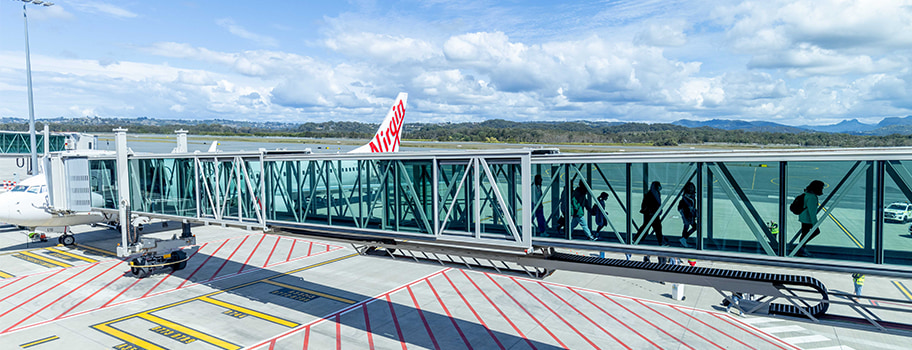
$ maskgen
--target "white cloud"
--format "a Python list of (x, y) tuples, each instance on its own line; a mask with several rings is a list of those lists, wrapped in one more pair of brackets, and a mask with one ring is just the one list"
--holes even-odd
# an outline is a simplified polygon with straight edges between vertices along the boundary
[(634, 43), (655, 46), (669, 47), (680, 46), (687, 44), (687, 38), (684, 32), (686, 24), (682, 19), (661, 23), (655, 23), (648, 25), (646, 29), (636, 35)]
[(115, 5), (106, 2), (90, 1), (73, 1), (66, 1), (76, 9), (80, 11), (95, 14), (103, 14), (122, 19), (139, 17), (136, 13)]
[(236, 36), (265, 46), (274, 47), (278, 46), (278, 42), (276, 39), (269, 36), (257, 34), (247, 30), (243, 27), (235, 23), (233, 19), (227, 18), (216, 20), (216, 24), (223, 28), (227, 29), (230, 33)]
[(361, 32), (359, 33), (341, 33), (326, 39), (323, 43), (330, 49), (361, 59), (373, 60), (388, 63), (395, 63), (407, 61), (419, 62), (440, 55), (439, 50), (429, 43), (425, 41), (413, 38), (372, 33)]

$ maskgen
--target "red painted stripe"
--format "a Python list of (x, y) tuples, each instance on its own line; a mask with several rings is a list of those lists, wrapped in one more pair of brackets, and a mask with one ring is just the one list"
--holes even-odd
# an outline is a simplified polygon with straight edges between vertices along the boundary
[[(692, 315), (687, 313), (680, 309), (676, 307), (670, 307), (673, 309), (687, 316), (696, 321), (713, 330), (718, 334), (722, 334), (735, 341), (749, 348), (755, 349), (754, 348), (738, 339), (723, 331), (716, 328), (697, 318)], [(693, 333), (702, 338), (699, 334), (693, 331), (688, 328), (687, 330)], [(716, 343), (712, 343), (718, 347), (719, 347)]]
[(733, 322), (714, 313), (709, 314), (739, 329), (757, 337), (773, 345), (780, 349), (787, 349), (775, 343), (766, 338), (752, 332), (743, 328), (737, 323), (741, 322)]
[[(164, 277), (144, 294), (140, 297), (136, 299), (139, 299), (144, 298), (149, 296), (152, 292), (167, 279), (173, 275), (176, 271), (173, 270)], [(200, 247), (201, 248), (197, 250), (192, 253), (187, 259), (187, 261), (188, 261), (200, 251), (205, 245), (204, 243), (204, 245)]]
[[(25, 301), (1, 314), (0, 313), (0, 318), (37, 298), (46, 293), (87, 271), (99, 264), (100, 263), (96, 262), (88, 266), (88, 268), (84, 269), (64, 280), (47, 289), (35, 295), (31, 298)], [(36, 312), (29, 315), (0, 333), (4, 333), (8, 332), (13, 328), (19, 325), (39, 312), (40, 312), (47, 308), (51, 304), (47, 304)], [(53, 302), (56, 302), (59, 298), (58, 299)]]
[(537, 318), (530, 312), (517, 300), (510, 294), (498, 283), (492, 278), (490, 274), (484, 272), (484, 275), (490, 279), (500, 290), (512, 300), (529, 316), (556, 341), (564, 348), (570, 348), (565, 344), (553, 333)]
[(493, 332), (482, 319), (466, 298), (447, 275), (444, 273), (443, 275), (460, 297), (464, 303), (470, 310), (474, 315), (478, 321), (485, 329), (492, 338), (497, 344), (499, 348), (503, 350), (505, 348)]
[[(84, 299), (63, 313), (59, 316), (54, 319), (58, 319), (62, 317), (66, 314), (73, 310), (80, 305), (93, 297), (102, 290), (106, 289), (109, 286), (124, 276), (124, 274), (120, 274), (111, 281), (101, 288)], [(83, 312), (78, 313), (82, 315)]]
[(1, 286), (0, 285), (0, 289), (4, 288), (28, 277), (29, 276), (19, 276), (19, 278), (11, 280), (9, 283), (6, 283)]
[(143, 279), (136, 278), (136, 281), (116, 295), (116, 296), (98, 308), (99, 309), (105, 308), (107, 306), (122, 295), (128, 290), (130, 289), (142, 280)]
[[(622, 346), (628, 349), (632, 349), (622, 341), (616, 337), (607, 330), (597, 323), (562, 297), (552, 290), (543, 284), (539, 283), (540, 286), (552, 294), (552, 295), (560, 300), (602, 331), (616, 341)], [(518, 281), (514, 278), (511, 278), (528, 292), (535, 298), (538, 299), (536, 296), (527, 289)], [(556, 315), (563, 320), (563, 318), (549, 307), (546, 304), (545, 307), (552, 311)], [(571, 326), (572, 328), (576, 329), (568, 322), (564, 320), (564, 322)], [(598, 348), (598, 346), (593, 344), (594, 347)]]
[(572, 291), (611, 318), (615, 321), (619, 323), (632, 332), (636, 334), (649, 343), (657, 348), (661, 349), (661, 347), (642, 334), (637, 331), (625, 323), (584, 296), (580, 293), (574, 288), (567, 286), (563, 286)]
[(243, 271), (245, 267), (246, 267), (253, 255), (257, 252), (258, 248), (267, 235), (263, 234), (262, 235), (256, 246), (254, 248), (251, 253), (238, 271), (238, 274)]
[(263, 265), (264, 269), (267, 265), (268, 266), (269, 261), (271, 258), (277, 247), (279, 242), (281, 239), (281, 237), (276, 236), (276, 241), (266, 260)]
[(12, 297), (25, 290), (30, 288), (35, 285), (44, 281), (52, 277), (61, 272), (65, 271), (65, 269), (59, 269), (59, 270), (32, 284), (18, 291), (7, 296), (2, 299), (0, 299), (0, 302), (4, 301)]
[(285, 260), (285, 262), (287, 262), (291, 259), (291, 255), (294, 250), (296, 244), (298, 240), (297, 239), (293, 239), (293, 243), (291, 247)]
[[(278, 335), (270, 339), (249, 347), (250, 348), (254, 348), (265, 345), (268, 342), (283, 338), (299, 332), (306, 328), (323, 322), (333, 317), (337, 314), (345, 314), (362, 306), (379, 300), (386, 295), (389, 303), (389, 295), (410, 286), (449, 270), (449, 268), (435, 272), (404, 285), (394, 288), (394, 289), (351, 305), (347, 307), (317, 319), (309, 323), (302, 325)], [(398, 322), (395, 318), (394, 316), (394, 322)], [(338, 247), (334, 246), (334, 248), (342, 248)]]
[[(111, 267), (99, 274), (88, 280), (82, 284), (75, 288), (71, 290), (56, 300), (55, 300), (50, 304), (47, 305), (49, 306), (55, 303), (65, 297), (79, 289), (83, 287), (87, 284), (99, 277), (105, 274), (120, 264), (116, 263), (111, 265)], [(62, 314), (53, 319), (55, 319), (55, 320), (60, 318), (64, 315)]]
[(456, 329), (458, 333), (464, 342), (468, 349), (473, 349), (473, 348), (458, 325), (450, 312), (432, 284), (429, 279), (425, 280), (445, 312), (447, 316), (450, 320)]
[(410, 286), (405, 286), (412, 300), (414, 305), (417, 310), (422, 321), (434, 346), (435, 349), (440, 350), (439, 344), (437, 342), (430, 327), (418, 302)]
[[(558, 313), (549, 306), (544, 301), (539, 298), (518, 281), (511, 277), (511, 281), (512, 280), (543, 306), (562, 321), (569, 327), (596, 349), (601, 349), (594, 342), (583, 334), (575, 327), (571, 323), (565, 319)], [(565, 301), (566, 304), (582, 315), (582, 313), (574, 307)], [(626, 347), (627, 346), (618, 340), (621, 345)], [(587, 319), (592, 320), (584, 315), (583, 316)], [(558, 297), (559, 299), (564, 300), (562, 299)]]
[(187, 277), (186, 277), (182, 283), (175, 288), (173, 289), (179, 289), (191, 279), (197, 272), (201, 270), (212, 257), (216, 255), (216, 253), (230, 240), (226, 240), (213, 252), (198, 266), (196, 270)]
[(395, 312), (393, 304), (390, 297), (389, 292), (385, 296), (386, 301), (389, 307), (391, 314), (391, 318), (393, 319), (397, 334), (398, 339), (400, 343), (402, 350), (407, 350), (403, 334)]
[(249, 236), (250, 235), (246, 236), (245, 237), (242, 241), (229, 256), (217, 270), (210, 278), (210, 280), (215, 278), (218, 274), (231, 259), (236, 253), (243, 245), (249, 237)]
[(475, 282), (465, 271), (461, 270), (460, 271), (484, 297), (500, 314), (513, 328), (521, 338), (525, 340), (532, 349), (537, 349), (534, 345), (512, 321), (488, 296)]
[(675, 337), (667, 332), (663, 329), (650, 322), (644, 318), (640, 315), (636, 313), (619, 303), (609, 296), (602, 293), (598, 293), (604, 297), (616, 304), (625, 310), (648, 324), (686, 347), (693, 349), (693, 348), (685, 343), (681, 340)]
[(306, 256), (310, 256), (311, 255), (311, 251), (314, 243), (312, 242), (310, 242)]
[[(639, 304), (643, 306), (661, 316), (687, 331), (696, 335), (700, 338), (716, 347), (720, 349), (724, 349), (723, 347), (715, 343), (696, 332), (665, 315), (661, 313), (649, 306), (645, 304), (639, 300), (634, 300)], [(742, 343), (743, 345), (747, 346), (752, 349), (755, 349), (746, 344)]]
[(326, 252), (330, 251), (330, 245), (325, 245), (326, 249)]
[[(744, 324), (746, 327), (766, 336), (787, 346), (793, 349), (800, 350), (801, 348), (786, 342), (780, 339), (775, 336), (765, 332), (752, 325), (748, 324)], [(726, 315), (729, 319), (733, 319), (735, 318), (730, 315), (726, 314)], [(707, 311), (706, 313), (711, 313)]]
[(375, 348), (372, 337), (372, 332), (370, 324), (369, 316), (368, 315), (367, 304), (366, 304), (362, 306), (362, 307), (365, 323), (365, 328), (370, 350), (374, 350)]
[[(305, 328), (305, 329), (303, 350), (307, 350), (309, 344), (310, 328), (309, 326)], [(273, 345), (276, 341), (277, 340), (273, 340)]]
[(336, 338), (336, 348), (337, 350), (341, 350), (341, 315), (337, 314), (335, 318)]

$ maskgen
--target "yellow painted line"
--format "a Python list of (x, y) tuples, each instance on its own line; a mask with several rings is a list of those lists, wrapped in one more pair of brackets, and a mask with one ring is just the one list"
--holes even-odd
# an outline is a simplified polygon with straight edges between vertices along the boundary
[(179, 332), (198, 339), (223, 349), (232, 350), (236, 350), (241, 348), (241, 346), (237, 345), (204, 333), (168, 320), (146, 313), (142, 313), (137, 316), (139, 317), (164, 327), (172, 329)]
[(116, 338), (140, 347), (146, 350), (166, 350), (166, 349), (143, 339), (110, 326), (114, 321), (103, 323), (91, 326), (97, 330)]
[(20, 254), (39, 260), (55, 265), (66, 268), (67, 267), (72, 267), (72, 265), (48, 258), (40, 256), (36, 254), (29, 252), (21, 252)]
[(299, 326), (300, 324), (256, 311), (209, 297), (201, 297), (197, 299), (202, 301), (246, 314), (268, 321), (291, 328)]
[(249, 282), (229, 288), (212, 292), (207, 294), (162, 306), (142, 312), (129, 315), (92, 326), (93, 328), (119, 339), (144, 348), (148, 350), (158, 350), (163, 348), (109, 326), (111, 324), (119, 322), (142, 315), (170, 308), (197, 300), (233, 290), (256, 284), (270, 279), (303, 271), (353, 257), (357, 256), (360, 254), (355, 253), (292, 270), (288, 272), (281, 273), (259, 280)]
[(92, 251), (103, 255), (107, 255), (116, 257), (117, 255), (116, 253), (102, 249), (85, 245), (75, 244), (76, 247), (82, 249)]
[(833, 215), (828, 212), (828, 215), (839, 228), (855, 243), (858, 248), (863, 248), (863, 245), (838, 221)]
[(56, 336), (52, 336), (44, 338), (20, 345), (21, 348), (26, 348), (30, 347), (44, 343), (55, 340), (59, 339), (59, 337), (55, 335)]
[(912, 300), (912, 293), (910, 293), (909, 289), (904, 286), (905, 285), (898, 281), (892, 281), (892, 282), (904, 295), (907, 299)]
[(80, 260), (85, 261), (91, 263), (97, 262), (98, 260), (93, 259), (75, 254), (55, 248), (51, 247), (50, 246), (47, 250), (67, 256)]
[(1, 271), (0, 272), (0, 278), (4, 278), (3, 279), (15, 277), (14, 275)]
[(306, 293), (312, 294), (349, 304), (353, 304), (356, 302), (351, 300), (327, 294), (294, 286), (270, 280), (265, 280), (262, 282), (266, 283), (281, 287), (295, 290), (300, 291)]

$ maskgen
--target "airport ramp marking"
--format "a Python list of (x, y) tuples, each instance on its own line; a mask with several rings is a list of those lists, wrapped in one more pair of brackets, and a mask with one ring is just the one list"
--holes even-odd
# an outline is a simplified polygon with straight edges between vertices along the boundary
[(22, 348), (27, 348), (38, 345), (42, 344), (59, 339), (59, 337), (55, 335), (40, 339), (30, 342), (18, 345)]
[(29, 251), (22, 251), (17, 254), (13, 254), (12, 256), (28, 262), (40, 265), (48, 268), (61, 267), (65, 268), (68, 267), (72, 267), (73, 265), (62, 262), (49, 258), (38, 255)]
[[(509, 329), (508, 322), (516, 333), (506, 334), (524, 340), (533, 348), (542, 346), (530, 339), (547, 339), (546, 328), (540, 327), (529, 330), (532, 334), (523, 334), (513, 321), (530, 320), (523, 312), (531, 312), (535, 317), (544, 318), (553, 317), (555, 311), (561, 312), (568, 321), (589, 316), (596, 320), (595, 316), (601, 313), (613, 313), (620, 318), (627, 316), (640, 316), (642, 304), (647, 304), (652, 311), (644, 310), (649, 314), (662, 312), (661, 308), (675, 309), (665, 319), (674, 318), (678, 327), (692, 327), (690, 322), (695, 320), (713, 330), (724, 333), (731, 342), (714, 344), (707, 339), (698, 340), (695, 336), (689, 342), (698, 341), (697, 345), (685, 343), (683, 338), (678, 342), (682, 348), (726, 347), (730, 346), (752, 348), (750, 339), (766, 347), (784, 349), (800, 349), (784, 340), (731, 316), (710, 310), (701, 310), (673, 304), (619, 295), (556, 283), (540, 281), (527, 278), (473, 271), (455, 270), (447, 268), (330, 314), (249, 347), (251, 349), (298, 348), (311, 346), (311, 332), (320, 336), (322, 344), (331, 344), (334, 340), (337, 346), (361, 336), (345, 335), (343, 338), (341, 328), (347, 325), (345, 314), (356, 311), (357, 315), (348, 315), (349, 319), (365, 317), (364, 330), (368, 332), (370, 316), (377, 312), (382, 313), (383, 321), (392, 323), (389, 330), (384, 333), (391, 341), (405, 345), (398, 323), (401, 315), (392, 308), (393, 304), (408, 305), (417, 315), (413, 313), (411, 317), (415, 319), (427, 310), (437, 310), (443, 307), (441, 300), (437, 299), (440, 305), (430, 302), (435, 296), (430, 297), (418, 306), (410, 306), (415, 303), (413, 290), (424, 287), (424, 282), (444, 289), (448, 282), (459, 295), (464, 296), (457, 284), (473, 292), (477, 289), (482, 294), (474, 296), (474, 303), (487, 305), (485, 301), (498, 310), (502, 319), (495, 320), (497, 313), (489, 312), (476, 317), (482, 325), (484, 317), (493, 322), (503, 322), (500, 332)], [(430, 330), (416, 334), (415, 330), (427, 328), (419, 323), (412, 327), (412, 336), (424, 338), (428, 347), (432, 347), (432, 336), (442, 340), (444, 336), (451, 342), (460, 342), (455, 328), (447, 327), (452, 331), (447, 335), (438, 332), (443, 323), (438, 323), (433, 328), (433, 336)], [(510, 293), (528, 295), (520, 287), (510, 283), (510, 279), (520, 283), (535, 293), (539, 286), (547, 288), (551, 293), (537, 293), (538, 301), (531, 299), (521, 299), (525, 306), (515, 304), (508, 299)], [(554, 318), (555, 322), (545, 323), (563, 338), (574, 332), (558, 326), (561, 322)], [(643, 339), (639, 347), (658, 344), (642, 334), (633, 331), (629, 336), (633, 339)], [(603, 334), (594, 327), (578, 327), (588, 336), (598, 337)], [(372, 309), (369, 316), (367, 305), (377, 302), (390, 306), (390, 311), (382, 312), (385, 306)], [(371, 335), (363, 338), (368, 343), (357, 343), (356, 347), (367, 347), (373, 344)], [(473, 348), (481, 348), (478, 342), (486, 341), (476, 337), (471, 339)], [(573, 338), (575, 347), (584, 346), (585, 342), (582, 338)], [(493, 335), (485, 346), (494, 348), (497, 337)], [(491, 288), (487, 294), (478, 283), (484, 283)], [(403, 300), (396, 303), (390, 297), (397, 294)], [(662, 337), (665, 342), (672, 341), (673, 337), (667, 335)], [(545, 345), (556, 344), (558, 340), (550, 339)], [(592, 305), (597, 307), (584, 309), (578, 308), (584, 305)], [(459, 278), (458, 284), (449, 275)], [(676, 329), (668, 331), (673, 334), (679, 333)], [(503, 284), (499, 290), (494, 284)], [(396, 331), (392, 330), (392, 325), (397, 325)], [(440, 310), (440, 316), (447, 310)], [(577, 307), (567, 307), (569, 303)], [(543, 305), (551, 307), (537, 307)], [(334, 333), (336, 338), (332, 339)]]
[(0, 271), (0, 278), (4, 279), (16, 277), (16, 276), (9, 273), (5, 272), (1, 270)]
[(181, 333), (226, 350), (236, 350), (242, 347), (197, 330), (162, 318), (148, 313), (143, 313), (136, 316), (148, 321)]
[(348, 304), (352, 304), (356, 303), (356, 301), (320, 292), (299, 287), (275, 281), (271, 280), (267, 280), (262, 282), (265, 283), (284, 288), (286, 288), (301, 292), (315, 295)]
[[(351, 254), (306, 266), (282, 273), (277, 273), (271, 276), (258, 280), (245, 283), (224, 289), (198, 296), (118, 318), (93, 325), (91, 327), (103, 333), (128, 343), (134, 344), (148, 350), (165, 349), (148, 341), (114, 327), (112, 325), (135, 317), (144, 318), (151, 313), (190, 303), (194, 301), (201, 301), (235, 309), (241, 308), (238, 306), (212, 298), (212, 296), (260, 283), (270, 279), (292, 274), (358, 256), (358, 253)], [(286, 326), (292, 324), (299, 326), (299, 324), (262, 313), (249, 309), (243, 308), (243, 312), (248, 313), (253, 316), (264, 319), (271, 322)]]
[(64, 251), (54, 247), (50, 247), (45, 250), (47, 250), (51, 252), (65, 256), (73, 259), (80, 260), (90, 263), (94, 263), (98, 261), (98, 260), (71, 253), (66, 251)]
[(78, 244), (74, 244), (74, 246), (80, 249), (91, 251), (103, 256), (110, 257), (117, 257), (117, 254), (114, 252), (86, 245), (82, 245), (77, 243)]
[(849, 237), (858, 248), (862, 248), (864, 247), (854, 235), (833, 215), (828, 210), (827, 214), (840, 229)]
[(893, 280), (895, 281), (891, 281), (894, 285), (908, 300), (912, 300), (912, 294), (908, 288), (901, 282), (897, 281)]
[(292, 328), (299, 326), (298, 323), (287, 320), (260, 312), (234, 304), (209, 297), (200, 297), (198, 300), (206, 302), (215, 305), (223, 307), (227, 309), (245, 314), (287, 327)]

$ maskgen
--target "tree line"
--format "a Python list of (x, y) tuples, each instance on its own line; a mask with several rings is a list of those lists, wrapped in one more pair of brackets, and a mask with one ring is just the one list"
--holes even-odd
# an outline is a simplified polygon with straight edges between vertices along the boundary
[[(912, 146), (912, 135), (895, 134), (883, 136), (857, 135), (817, 132), (762, 132), (718, 129), (707, 127), (691, 128), (670, 124), (575, 122), (518, 122), (497, 119), (481, 122), (432, 124), (422, 123), (405, 124), (402, 139), (415, 140), (461, 142), (490, 142), (542, 144), (644, 144), (658, 146), (698, 145), (715, 143), (825, 147), (879, 147)], [(90, 123), (80, 122), (78, 118), (71, 121), (38, 122), (36, 128), (41, 130), (46, 122), (52, 130), (91, 133), (107, 133), (117, 127), (126, 127), (132, 133), (170, 134), (179, 129), (185, 129), (196, 135), (233, 136), (282, 136), (287, 137), (364, 139), (372, 137), (378, 125), (358, 122), (333, 122), (293, 124), (283, 127), (259, 127), (247, 122), (232, 126), (230, 121), (185, 123), (144, 118), (143, 120), (118, 119), (97, 119)], [(0, 123), (0, 130), (17, 131), (28, 131), (26, 123)]]

